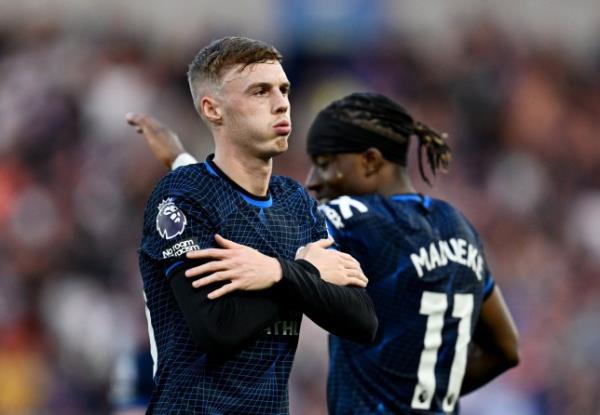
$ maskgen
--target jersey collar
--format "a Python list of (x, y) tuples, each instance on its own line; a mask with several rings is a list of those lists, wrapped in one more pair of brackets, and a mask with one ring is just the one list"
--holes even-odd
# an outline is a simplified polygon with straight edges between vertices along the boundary
[(419, 193), (404, 193), (402, 194), (396, 194), (391, 196), (390, 198), (395, 201), (401, 202), (408, 201), (412, 201), (420, 203), (429, 211), (432, 201), (430, 197)]
[(266, 196), (260, 196), (252, 194), (240, 186), (222, 171), (214, 162), (214, 154), (210, 154), (206, 159), (204, 164), (209, 174), (223, 179), (229, 183), (240, 195), (247, 203), (260, 208), (269, 208), (272, 204), (272, 197), (269, 189)]

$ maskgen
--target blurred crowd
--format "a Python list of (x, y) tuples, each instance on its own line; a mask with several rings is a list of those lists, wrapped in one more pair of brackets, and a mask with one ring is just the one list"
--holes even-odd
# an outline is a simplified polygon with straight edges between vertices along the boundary
[[(293, 128), (290, 152), (275, 161), (276, 172), (303, 181), (309, 165), (304, 153), (304, 136), (313, 115), (330, 101), (353, 91), (375, 90), (397, 99), (418, 119), (448, 134), (454, 157), (449, 174), (436, 177), (432, 188), (416, 179), (419, 190), (446, 199), (461, 209), (480, 231), (493, 274), (503, 290), (521, 334), (522, 365), (464, 401), (463, 414), (521, 415), (600, 414), (600, 363), (600, 143), (597, 132), (600, 115), (600, 48), (578, 58), (556, 45), (514, 39), (490, 21), (465, 25), (457, 47), (451, 50), (420, 49), (409, 36), (381, 34), (358, 51), (320, 54), (307, 45), (288, 42), (284, 51), (284, 66), (291, 80)], [(212, 141), (193, 108), (185, 76), (188, 62), (211, 37), (198, 37), (186, 44), (154, 44), (125, 32), (65, 34), (58, 25), (39, 23), (0, 31), (0, 341), (0, 414), (107, 414), (110, 410), (111, 381), (118, 356), (140, 347), (148, 341), (137, 255), (145, 199), (166, 169), (154, 159), (142, 140), (123, 121), (126, 111), (146, 111), (174, 127), (194, 155), (201, 159), (211, 152)], [(326, 339), (323, 332), (306, 322), (291, 382), (292, 414), (325, 414)]]

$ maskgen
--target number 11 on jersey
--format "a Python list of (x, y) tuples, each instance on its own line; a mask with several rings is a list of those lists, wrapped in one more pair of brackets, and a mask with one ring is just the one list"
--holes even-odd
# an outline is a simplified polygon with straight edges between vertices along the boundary
[[(422, 297), (420, 309), (420, 314), (427, 316), (427, 325), (423, 342), (424, 347), (420, 357), (418, 369), (418, 381), (413, 396), (411, 407), (415, 409), (430, 409), (432, 400), (435, 394), (436, 387), (435, 368), (439, 348), (442, 344), (442, 332), (444, 325), (444, 316), (448, 306), (447, 294), (424, 291)], [(454, 294), (454, 302), (452, 317), (460, 320), (455, 345), (455, 351), (450, 373), (447, 392), (443, 402), (443, 411), (452, 412), (460, 394), (460, 390), (466, 367), (468, 346), (471, 336), (471, 318), (473, 310), (473, 294)]]

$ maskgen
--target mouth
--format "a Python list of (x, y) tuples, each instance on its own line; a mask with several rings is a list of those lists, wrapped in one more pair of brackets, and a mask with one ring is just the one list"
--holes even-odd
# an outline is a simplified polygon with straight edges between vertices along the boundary
[(283, 120), (274, 125), (273, 126), (274, 131), (275, 130), (278, 135), (288, 135), (291, 131), (291, 125), (289, 121), (285, 120)]

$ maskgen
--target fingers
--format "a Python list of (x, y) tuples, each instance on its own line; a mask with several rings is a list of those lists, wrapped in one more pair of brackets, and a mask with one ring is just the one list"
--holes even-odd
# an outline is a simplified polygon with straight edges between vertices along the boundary
[(128, 112), (125, 116), (127, 123), (133, 126), (143, 127), (143, 123), (144, 125), (150, 117), (143, 113)]
[(125, 116), (125, 118), (128, 124), (136, 127), (136, 132), (143, 133), (145, 128), (152, 130), (156, 130), (160, 128), (162, 124), (155, 119), (147, 114), (141, 113), (128, 112)]
[(136, 127), (135, 129), (137, 133), (142, 134), (143, 134), (143, 130), (145, 121), (147, 117), (145, 114), (141, 113), (136, 113), (130, 112), (125, 115), (125, 116), (127, 123), (132, 126)]
[(342, 257), (341, 260), (342, 263), (345, 268), (354, 269), (361, 269), (360, 263), (352, 258), (346, 258)]
[(127, 114), (126, 112), (125, 118), (128, 124), (133, 125), (138, 125), (139, 121), (139, 116), (140, 118), (141, 114), (132, 112), (128, 112)]
[(238, 289), (238, 285), (234, 282), (227, 284), (220, 288), (208, 294), (207, 297), (212, 300), (223, 296), (229, 293)]
[(339, 252), (339, 255), (346, 260), (352, 263), (354, 263), (359, 264), (359, 263), (355, 258), (348, 254), (343, 252)]
[(215, 239), (218, 244), (224, 248), (238, 248), (243, 246), (225, 238), (218, 234), (215, 234)]
[(308, 245), (311, 245), (323, 248), (327, 248), (331, 246), (334, 243), (333, 239), (323, 239), (319, 240)]
[(222, 259), (220, 260), (230, 257), (232, 254), (231, 249), (235, 248), (246, 247), (243, 245), (241, 245), (227, 239), (217, 234), (216, 233), (215, 239), (218, 244), (224, 248), (210, 248), (198, 250), (191, 251), (185, 254), (188, 259), (207, 259), (205, 258)]
[(366, 288), (367, 284), (364, 280), (356, 278), (349, 278), (347, 281), (348, 284), (346, 285), (356, 286), (362, 288)]
[(193, 282), (192, 285), (194, 288), (198, 288), (206, 286), (221, 281), (231, 280), (235, 277), (235, 273), (230, 270), (225, 271), (217, 272), (213, 274), (199, 279)]
[(344, 280), (344, 285), (351, 285), (360, 287), (364, 288), (368, 285), (368, 280), (364, 274), (359, 270), (353, 269), (355, 270), (346, 270)]
[(198, 250), (191, 251), (185, 254), (188, 259), (204, 259), (209, 258), (220, 259), (224, 259), (228, 257), (228, 249), (210, 248)]
[(363, 281), (365, 284), (365, 286), (368, 282), (368, 278), (364, 274), (360, 268), (359, 269), (355, 269), (349, 272), (349, 277)]
[(196, 267), (189, 268), (185, 273), (186, 277), (194, 277), (206, 274), (224, 270), (228, 269), (230, 265), (230, 261), (224, 260), (220, 260), (218, 261), (211, 261)]

